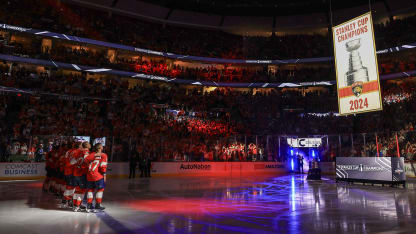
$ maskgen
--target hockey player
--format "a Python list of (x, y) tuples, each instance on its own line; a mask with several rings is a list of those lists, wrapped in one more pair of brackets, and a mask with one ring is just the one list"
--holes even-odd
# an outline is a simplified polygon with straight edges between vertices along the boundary
[(62, 205), (65, 207), (66, 206), (72, 207), (73, 202), (72, 199), (75, 190), (73, 173), (76, 160), (71, 160), (76, 152), (81, 150), (81, 143), (79, 142), (74, 142), (71, 149), (68, 146), (69, 150), (65, 153), (64, 160), (64, 175), (66, 184), (65, 191), (63, 195)]
[[(99, 143), (94, 146), (94, 152), (89, 155), (85, 161), (86, 165), (88, 166), (87, 179), (88, 194), (87, 195), (87, 212), (91, 212), (93, 209), (98, 210), (103, 210), (106, 208), (101, 205), (106, 181), (107, 157), (107, 155), (101, 151), (103, 151), (103, 147), (101, 143)], [(95, 208), (92, 204), (93, 201), (94, 191), (96, 191), (95, 198)]]
[(75, 194), (74, 192), (73, 199), (73, 209), (76, 213), (77, 212), (81, 209), (85, 209), (85, 207), (81, 206), (82, 200), (84, 195), (86, 191), (86, 177), (88, 168), (84, 161), (88, 156), (89, 154), (89, 150), (91, 146), (89, 142), (84, 142), (81, 144), (82, 148), (82, 149), (76, 152), (71, 160), (73, 162), (74, 168), (73, 174), (74, 178)]
[(58, 155), (57, 153), (58, 158), (57, 163), (58, 163), (57, 167), (58, 179), (58, 187), (57, 185), (58, 193), (59, 197), (62, 197), (63, 199), (64, 190), (65, 192), (66, 183), (64, 174), (65, 164), (65, 154), (68, 148), (66, 144), (61, 144), (61, 145), (58, 150)]

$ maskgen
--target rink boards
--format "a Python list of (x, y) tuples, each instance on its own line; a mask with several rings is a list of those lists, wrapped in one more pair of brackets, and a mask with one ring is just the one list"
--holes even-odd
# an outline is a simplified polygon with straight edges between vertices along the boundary
[(45, 167), (45, 163), (0, 163), (0, 180), (4, 180), (23, 179), (21, 180), (30, 179), (38, 179), (44, 177), (46, 174)]
[(262, 173), (285, 173), (286, 169), (285, 164), (276, 162), (156, 162), (152, 164), (152, 173), (156, 175), (224, 175), (233, 174)]
[[(152, 162), (152, 176), (198, 176), (229, 175), (260, 174), (274, 174), (285, 173), (288, 171), (284, 163), (276, 162)], [(12, 180), (19, 179), (23, 180), (28, 179), (38, 179), (42, 178), (46, 175), (44, 163), (0, 163), (0, 180)], [(127, 177), (129, 172), (129, 163), (109, 163), (109, 168), (108, 173), (109, 177)], [(335, 163), (331, 162), (321, 162), (320, 167), (323, 174), (335, 175)], [(405, 162), (405, 167), (406, 177), (416, 177), (416, 162)], [(140, 173), (137, 169), (136, 176)]]
[[(271, 174), (286, 173), (286, 169), (285, 164), (277, 162), (152, 162), (151, 172), (153, 176), (202, 176), (225, 175), (254, 174)], [(0, 163), (0, 180), (31, 179), (37, 179), (45, 177), (45, 163)], [(108, 177), (127, 177), (129, 173), (129, 163), (109, 163), (108, 168)], [(136, 170), (136, 175), (140, 175), (140, 171)]]

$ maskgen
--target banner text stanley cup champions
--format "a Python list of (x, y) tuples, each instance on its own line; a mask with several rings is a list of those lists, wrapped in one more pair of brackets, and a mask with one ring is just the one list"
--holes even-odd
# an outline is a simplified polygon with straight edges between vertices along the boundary
[(338, 99), (339, 113), (343, 115), (353, 114), (373, 111), (382, 110), (382, 104), (380, 90), (379, 78), (372, 22), (371, 13), (367, 13), (334, 27), (333, 28), (334, 53), (337, 78)]

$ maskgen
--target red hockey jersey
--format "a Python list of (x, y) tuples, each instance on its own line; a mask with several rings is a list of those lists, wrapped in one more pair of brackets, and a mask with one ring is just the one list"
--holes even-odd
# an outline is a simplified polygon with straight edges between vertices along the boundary
[(64, 175), (72, 175), (74, 170), (74, 164), (71, 164), (72, 154), (77, 150), (75, 149), (70, 149), (65, 153), (64, 158)]
[(76, 176), (82, 176), (87, 174), (87, 166), (84, 161), (88, 157), (89, 153), (89, 150), (87, 149), (85, 149), (80, 150), (76, 150), (73, 155), (72, 161), (75, 161), (73, 165), (74, 165), (74, 170), (73, 175)]
[(88, 167), (87, 178), (88, 181), (97, 181), (102, 179), (104, 174), (106, 173), (107, 165), (107, 155), (104, 153), (94, 153), (96, 152), (92, 153), (86, 158), (85, 162)]

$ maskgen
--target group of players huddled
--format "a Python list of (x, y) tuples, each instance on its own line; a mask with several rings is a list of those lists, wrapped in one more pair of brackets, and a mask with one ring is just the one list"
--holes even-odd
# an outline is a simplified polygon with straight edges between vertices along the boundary
[[(72, 142), (54, 146), (52, 150), (46, 155), (46, 167), (47, 175), (43, 185), (43, 191), (53, 193), (62, 198), (61, 208), (72, 208), (73, 212), (83, 211), (90, 212), (101, 211), (106, 208), (102, 205), (103, 192), (105, 187), (107, 166), (107, 156), (103, 151), (103, 146), (99, 143), (95, 145), (93, 151), (90, 152), (91, 144), (86, 141), (84, 142)], [(87, 192), (87, 205), (86, 207), (81, 204), (85, 194)], [(94, 192), (95, 194), (95, 205), (93, 206)]]

